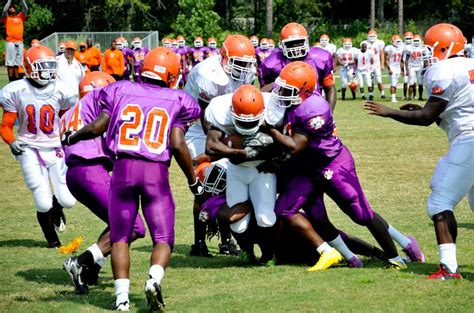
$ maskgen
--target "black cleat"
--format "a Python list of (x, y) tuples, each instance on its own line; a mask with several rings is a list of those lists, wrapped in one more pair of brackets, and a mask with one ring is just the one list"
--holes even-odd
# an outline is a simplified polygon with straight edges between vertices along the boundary
[(84, 266), (82, 269), (82, 273), (81, 275), (83, 282), (89, 286), (96, 286), (98, 283), (99, 273), (102, 267), (101, 266), (97, 264), (93, 264), (92, 266)]
[(192, 245), (191, 246), (190, 256), (196, 256), (212, 258), (213, 256), (209, 251), (207, 245), (203, 242), (200, 243)]
[(150, 312), (162, 312), (165, 306), (160, 286), (155, 279), (151, 278), (146, 282), (145, 287), (145, 292), (147, 300), (150, 310)]
[(219, 254), (235, 256), (240, 256), (240, 255), (242, 252), (233, 240), (230, 240), (225, 243), (219, 244)]
[(369, 94), (369, 99), (371, 102), (374, 98), (374, 96), (370, 95)]
[(365, 95), (362, 95), (361, 99), (362, 97), (362, 100), (366, 100), (366, 99)]
[(87, 294), (88, 292), (88, 287), (83, 281), (81, 275), (83, 267), (78, 263), (77, 258), (78, 257), (71, 257), (64, 261), (63, 266), (64, 270), (68, 273), (71, 278), (72, 282), (75, 287), (76, 293), (81, 294)]
[(382, 94), (381, 99), (386, 99), (386, 97), (387, 96), (383, 95)]

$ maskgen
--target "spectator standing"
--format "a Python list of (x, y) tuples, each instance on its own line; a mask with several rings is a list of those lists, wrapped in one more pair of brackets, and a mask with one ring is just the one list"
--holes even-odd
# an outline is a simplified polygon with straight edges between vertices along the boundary
[(77, 46), (76, 42), (72, 41), (67, 41), (65, 47), (65, 53), (60, 56), (56, 57), (58, 64), (58, 76), (61, 81), (72, 89), (77, 97), (79, 96), (79, 84), (81, 80), (85, 74), (82, 66), (80, 62), (75, 59), (75, 54), (77, 50)]
[(91, 71), (99, 71), (99, 69), (101, 61), (101, 53), (99, 49), (95, 46), (93, 44), (92, 38), (88, 36), (86, 43), (87, 43), (86, 52), (88, 52), (90, 56), (89, 61), (87, 65)]
[(90, 63), (90, 58), (91, 58), (90, 54), (86, 49), (86, 43), (84, 42), (80, 42), (79, 47), (79, 51), (75, 52), (75, 54), (74, 56), (76, 60), (80, 62), (82, 66), (84, 71), (86, 74), (90, 72), (90, 70), (88, 66), (89, 61)]
[(6, 60), (5, 64), (7, 67), (9, 82), (19, 79), (18, 67), (22, 65), (23, 57), (23, 42), (24, 22), (27, 17), (28, 8), (26, 4), (25, 0), (22, 0), (22, 12), (16, 15), (16, 6), (8, 0), (3, 10), (2, 20), (6, 30)]
[(112, 40), (110, 49), (106, 50), (104, 53), (104, 57), (103, 61), (102, 70), (107, 73), (114, 77), (115, 80), (122, 80), (124, 72), (125, 66), (123, 53), (118, 49), (117, 50), (117, 45), (116, 40)]

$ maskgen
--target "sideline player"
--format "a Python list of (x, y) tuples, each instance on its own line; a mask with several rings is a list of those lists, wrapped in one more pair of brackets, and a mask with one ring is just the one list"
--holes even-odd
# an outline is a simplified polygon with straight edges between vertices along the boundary
[(333, 70), (334, 70), (332, 54), (322, 48), (316, 47), (309, 47), (309, 39), (307, 31), (303, 25), (294, 22), (286, 25), (282, 28), (280, 35), (280, 43), (281, 49), (267, 57), (262, 63), (258, 70), (259, 81), (263, 91), (270, 90), (273, 83), (285, 65), (293, 61), (303, 61), (312, 65), (318, 73), (319, 80), (315, 92), (321, 94), (324, 90), (325, 97), (334, 111), (337, 99), (337, 93), (334, 81)]
[[(251, 84), (254, 80), (256, 69), (256, 61), (255, 50), (251, 42), (247, 37), (240, 35), (229, 35), (223, 43), (221, 50), (221, 55), (209, 57), (192, 69), (190, 73), (185, 87), (185, 91), (198, 101), (202, 110), (202, 120), (204, 117), (204, 112), (206, 107), (213, 98), (220, 95), (231, 93), (244, 84)], [(206, 138), (205, 127), (198, 121), (190, 127), (186, 135), (186, 142), (193, 158), (205, 152)], [(201, 227), (199, 222), (200, 204), (195, 201), (193, 210), (194, 214), (194, 227), (195, 234), (194, 243), (191, 247), (190, 255), (208, 257), (212, 256), (209, 252), (204, 240), (205, 238), (205, 228)], [(230, 232), (226, 234), (221, 233), (221, 240), (226, 241), (231, 245)]]
[[(113, 155), (107, 150), (104, 137), (100, 137), (90, 140), (82, 141), (72, 146), (64, 146), (65, 160), (67, 166), (66, 181), (68, 188), (76, 199), (83, 204), (105, 223), (109, 224), (108, 207), (110, 184), (110, 177), (109, 172), (113, 167)], [(112, 76), (103, 72), (96, 71), (88, 74), (82, 79), (79, 88), (80, 100), (61, 117), (61, 135), (68, 131), (77, 131), (97, 118), (101, 111), (97, 99), (101, 88), (115, 82)], [(110, 236), (109, 226), (107, 226), (100, 235), (98, 241), (78, 256), (71, 257), (64, 261), (63, 267), (70, 276), (77, 293), (83, 294), (88, 292), (88, 285), (97, 285), (98, 273), (105, 263), (107, 256), (111, 253)], [(145, 227), (139, 215), (137, 215), (132, 239), (143, 238), (145, 234)]]
[(374, 57), (374, 62), (371, 68), (372, 72), (373, 80), (375, 80), (378, 85), (378, 87), (382, 99), (385, 99), (385, 95), (384, 88), (382, 81), (382, 72), (384, 71), (385, 61), (385, 56), (384, 51), (385, 43), (377, 37), (377, 32), (374, 30), (369, 30), (367, 39), (361, 43), (367, 43), (367, 49), (372, 50)]
[(149, 51), (149, 49), (148, 48), (143, 46), (142, 41), (140, 37), (135, 37), (132, 39), (132, 43), (131, 56), (132, 56), (131, 65), (132, 65), (131, 70), (134, 81), (139, 82), (141, 82), (141, 68), (143, 65), (144, 60)]
[(415, 97), (416, 89), (416, 84), (418, 84), (418, 100), (423, 101), (422, 94), (423, 96), (423, 79), (421, 59), (425, 52), (425, 48), (422, 44), (421, 37), (420, 35), (415, 35), (412, 44), (406, 52), (407, 56), (406, 63), (405, 67), (408, 68), (409, 74), (409, 86), (408, 99), (412, 99), (412, 97)]
[[(56, 80), (58, 73), (58, 67), (54, 52), (46, 46), (36, 46), (29, 49), (26, 53), (26, 70), (27, 78), (9, 83), (1, 91), (0, 102), (4, 109), (2, 129), (2, 138), (7, 143), (19, 162), (26, 185), (32, 192), (37, 212), (37, 218), (49, 247), (57, 247), (61, 245), (55, 229), (55, 223), (59, 231), (65, 231), (65, 219), (62, 212), (62, 207), (72, 208), (76, 201), (67, 188), (65, 179), (66, 169), (63, 152), (61, 148), (59, 134), (59, 115), (73, 105), (76, 98), (75, 93), (60, 81)], [(17, 118), (20, 122), (16, 139), (13, 132), (13, 127)], [(52, 198), (50, 182), (53, 188), (57, 201)]]
[(372, 100), (374, 98), (373, 91), (372, 79), (371, 78), (372, 66), (374, 63), (374, 56), (372, 50), (367, 49), (367, 43), (362, 41), (360, 48), (357, 52), (355, 60), (356, 74), (357, 74), (360, 91), (363, 100), (366, 100), (364, 89), (364, 81), (367, 86), (369, 94), (369, 100)]
[(99, 99), (102, 109), (99, 117), (74, 134), (67, 133), (63, 141), (69, 144), (97, 137), (106, 132), (106, 145), (117, 158), (112, 174), (109, 204), (110, 230), (110, 239), (112, 243), (112, 266), (115, 280), (116, 302), (116, 310), (126, 311), (130, 309), (129, 295), (129, 274), (130, 260), (129, 247), (138, 210), (139, 201), (153, 241), (153, 247), (150, 263), (149, 278), (145, 285), (145, 293), (152, 311), (163, 310), (164, 304), (161, 289), (161, 282), (170, 260), (174, 244), (175, 207), (169, 182), (168, 168), (173, 155), (185, 175), (192, 192), (196, 194), (202, 194), (202, 185), (195, 175), (190, 155), (185, 143), (184, 134), (191, 122), (200, 116), (200, 108), (194, 99), (181, 90), (172, 90), (179, 85), (180, 61), (178, 56), (168, 48), (159, 47), (154, 49), (146, 56), (142, 71), (142, 84), (127, 81), (119, 82), (103, 88), (100, 92)]
[(406, 104), (395, 110), (374, 102), (365, 102), (364, 107), (368, 113), (384, 117), (389, 117), (400, 122), (413, 125), (428, 126), (435, 122), (447, 133), (450, 146), (447, 154), (439, 161), (432, 178), (430, 186), (431, 190), (427, 206), (428, 213), (434, 224), (440, 258), (439, 271), (430, 275), (429, 279), (461, 279), (456, 254), (457, 225), (454, 213), (454, 208), (467, 193), (471, 209), (474, 210), (474, 106), (474, 60), (462, 57), (464, 52), (463, 35), (460, 29), (453, 25), (441, 23), (433, 26), (425, 33), (425, 44), (428, 48), (429, 54), (423, 58), (425, 63), (428, 67), (424, 75), (424, 81), (428, 94), (428, 100), (423, 108), (413, 104)]
[(390, 84), (391, 102), (394, 103), (398, 102), (396, 99), (396, 94), (398, 82), (402, 71), (402, 58), (404, 49), (402, 41), (399, 35), (393, 35), (391, 39), (392, 45), (385, 46), (385, 52), (386, 56), (385, 58), (389, 76)]
[[(341, 86), (341, 90), (342, 100), (345, 100), (345, 96), (348, 83), (352, 81), (354, 77), (355, 60), (357, 53), (357, 49), (352, 47), (352, 38), (344, 38), (343, 43), (343, 47), (338, 49), (336, 54), (337, 58), (337, 62), (341, 65), (340, 70)], [(351, 90), (353, 100), (355, 100), (355, 90)]]

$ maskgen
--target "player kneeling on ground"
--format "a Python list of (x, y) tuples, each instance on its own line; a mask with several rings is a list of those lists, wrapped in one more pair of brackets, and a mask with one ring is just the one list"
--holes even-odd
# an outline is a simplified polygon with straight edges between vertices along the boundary
[(200, 108), (194, 99), (181, 90), (173, 90), (179, 84), (180, 61), (177, 55), (168, 48), (159, 47), (154, 49), (146, 56), (141, 73), (143, 84), (124, 81), (105, 87), (100, 91), (98, 100), (102, 108), (100, 115), (91, 123), (73, 134), (66, 133), (62, 141), (68, 144), (97, 137), (106, 132), (106, 145), (116, 158), (111, 180), (109, 200), (110, 238), (112, 245), (112, 267), (115, 281), (116, 303), (117, 310), (126, 311), (130, 310), (129, 293), (129, 269), (130, 265), (129, 244), (131, 242), (140, 201), (153, 243), (153, 247), (150, 263), (149, 278), (145, 285), (145, 293), (152, 312), (163, 309), (164, 305), (161, 289), (161, 282), (170, 260), (174, 244), (175, 207), (170, 187), (168, 168), (173, 155), (184, 173), (193, 194), (202, 194), (202, 186), (195, 175), (190, 155), (185, 143), (184, 135), (189, 124), (199, 117)]
[[(27, 78), (9, 83), (1, 90), (0, 103), (4, 109), (2, 129), (2, 138), (9, 145), (12, 152), (18, 160), (27, 186), (32, 192), (37, 212), (37, 219), (50, 248), (61, 246), (55, 227), (61, 232), (65, 230), (65, 218), (61, 207), (71, 208), (76, 201), (67, 188), (65, 177), (66, 167), (59, 137), (59, 115), (73, 105), (76, 98), (75, 92), (61, 82), (56, 80), (58, 73), (57, 62), (53, 51), (45, 46), (35, 46), (26, 51), (26, 68)], [(17, 138), (13, 134), (13, 126), (18, 117), (19, 123)], [(50, 182), (53, 188), (56, 198), (51, 195)]]

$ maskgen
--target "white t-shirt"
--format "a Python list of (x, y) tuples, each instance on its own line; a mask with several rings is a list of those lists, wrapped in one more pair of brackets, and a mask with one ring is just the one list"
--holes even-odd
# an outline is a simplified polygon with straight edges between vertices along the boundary
[(79, 84), (82, 78), (84, 77), (85, 73), (82, 65), (74, 58), (70, 65), (64, 54), (56, 57), (58, 64), (58, 79), (75, 91), (77, 96), (79, 95)]
[(52, 148), (61, 146), (59, 135), (59, 111), (68, 109), (74, 105), (76, 100), (76, 96), (70, 88), (66, 86), (60, 81), (51, 82), (43, 88), (35, 88), (25, 79), (21, 79), (7, 84), (2, 90), (0, 96), (0, 100), (6, 112), (12, 112), (17, 113), (19, 122), (17, 140), (30, 146), (37, 148)]
[(444, 111), (440, 114), (441, 122), (439, 125), (447, 134), (449, 142), (452, 145), (459, 138), (465, 135), (474, 135), (474, 60), (469, 58), (456, 57), (450, 59), (444, 60), (437, 63), (428, 68), (424, 75), (424, 83), (429, 97), (433, 96), (449, 102)]

